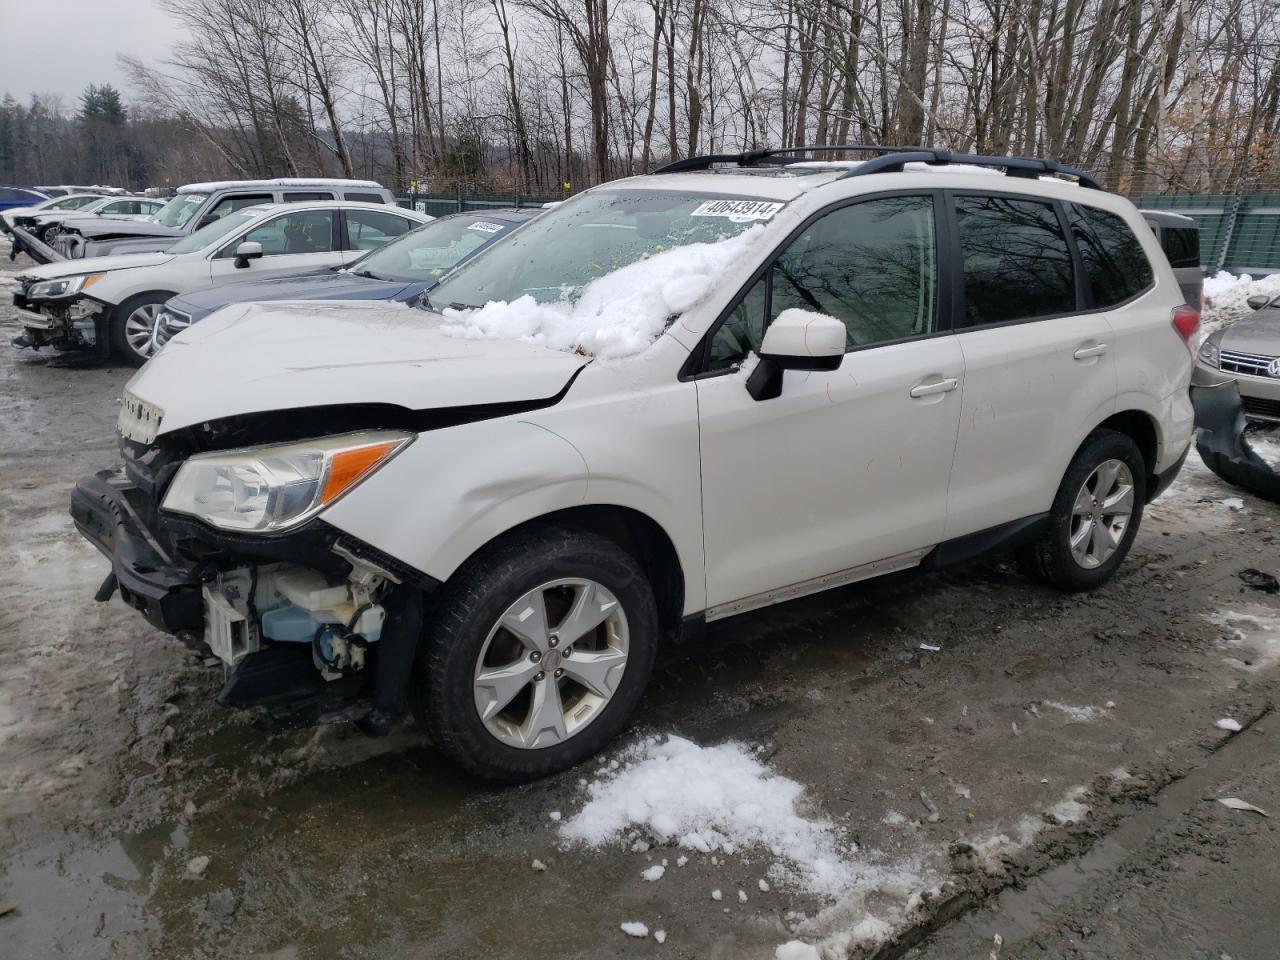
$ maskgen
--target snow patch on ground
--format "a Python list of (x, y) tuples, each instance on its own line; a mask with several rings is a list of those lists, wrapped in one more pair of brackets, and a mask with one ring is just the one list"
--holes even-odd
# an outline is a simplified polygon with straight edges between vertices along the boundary
[[(820, 941), (815, 949), (837, 956), (857, 945), (880, 943), (917, 908), (925, 891), (936, 889), (936, 875), (915, 859), (886, 864), (844, 839), (840, 831), (827, 820), (808, 817), (802, 812), (803, 786), (768, 769), (748, 748), (733, 742), (707, 748), (678, 737), (649, 738), (626, 751), (616, 770), (602, 768), (587, 789), (588, 799), (580, 811), (561, 824), (560, 833), (566, 841), (597, 847), (618, 839), (629, 840), (628, 828), (640, 827), (662, 844), (672, 844), (710, 854), (766, 850), (772, 859), (767, 876), (834, 902), (793, 929), (796, 936)], [(768, 879), (756, 883), (762, 892), (770, 889)], [(712, 900), (725, 899), (720, 889), (711, 891)], [(746, 891), (737, 891), (740, 902)]]
[(1054, 701), (1043, 701), (1043, 705), (1065, 714), (1071, 722), (1093, 722), (1105, 717), (1107, 713), (1105, 708), (1093, 706), (1076, 706)]
[(1245, 437), (1247, 445), (1266, 463), (1274, 469), (1280, 470), (1280, 429), (1274, 430), (1258, 430), (1248, 432)]
[(1227, 653), (1226, 661), (1236, 667), (1253, 672), (1265, 671), (1280, 662), (1280, 613), (1260, 605), (1250, 605), (1240, 610), (1224, 610), (1207, 615), (1208, 621), (1223, 629), (1225, 635), (1220, 644)]
[(1221, 271), (1204, 281), (1204, 308), (1202, 312), (1202, 336), (1206, 337), (1229, 324), (1254, 312), (1247, 304), (1248, 298), (1255, 295), (1280, 296), (1280, 274), (1275, 274), (1255, 280), (1248, 274), (1234, 275), (1226, 271)]
[(799, 810), (804, 787), (794, 781), (773, 773), (744, 747), (733, 742), (707, 748), (673, 735), (662, 741), (652, 737), (634, 749), (616, 773), (589, 784), (588, 800), (579, 813), (561, 825), (561, 835), (567, 840), (600, 847), (630, 827), (641, 826), (663, 844), (672, 843), (705, 853), (720, 851), (731, 853), (746, 847), (762, 847), (783, 863), (783, 876), (813, 894), (835, 896), (859, 879), (860, 867), (844, 859), (853, 846), (843, 843), (832, 823), (806, 817)]
[(659, 253), (597, 278), (585, 286), (576, 300), (565, 299), (541, 304), (528, 294), (510, 302), (494, 300), (474, 310), (445, 309), (442, 331), (450, 336), (471, 339), (520, 339), (564, 351), (580, 350), (601, 358), (621, 358), (643, 351), (661, 335), (672, 318), (689, 310), (712, 292), (725, 270), (755, 243), (760, 228), (751, 228), (733, 237), (714, 243), (689, 244)]
[(646, 938), (649, 933), (647, 925), (638, 921), (631, 921), (620, 924), (620, 928), (627, 936), (638, 938)]
[(1230, 732), (1240, 732), (1243, 726), (1236, 720), (1232, 718), (1221, 718), (1214, 723), (1216, 728)]
[(1054, 822), (1065, 825), (1081, 822), (1088, 813), (1090, 808), (1080, 800), (1086, 794), (1086, 787), (1078, 786), (1071, 789), (1065, 798), (1053, 805), (1046, 811), (1046, 815)]

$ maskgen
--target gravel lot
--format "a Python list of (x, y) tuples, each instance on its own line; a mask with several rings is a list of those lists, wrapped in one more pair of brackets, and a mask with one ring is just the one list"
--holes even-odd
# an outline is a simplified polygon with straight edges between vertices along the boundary
[[(270, 735), (210, 702), (222, 678), (116, 601), (92, 601), (107, 564), (74, 534), (66, 511), (69, 486), (81, 475), (114, 463), (113, 425), (127, 368), (67, 369), (7, 344), (16, 331), (5, 285), (16, 269), (0, 249), (0, 448), (3, 569), (0, 573), (0, 929), (6, 957), (535, 958), (615, 957), (768, 958), (791, 940), (779, 957), (1045, 957), (1258, 958), (1275, 956), (1280, 849), (1280, 723), (1272, 713), (1280, 661), (1280, 598), (1243, 587), (1242, 568), (1280, 573), (1280, 509), (1223, 485), (1193, 458), (1177, 484), (1147, 514), (1132, 555), (1114, 583), (1091, 595), (1067, 597), (1032, 584), (1002, 561), (838, 591), (716, 625), (698, 648), (666, 650), (632, 730), (601, 763), (517, 790), (484, 790), (445, 766), (413, 726), (375, 742), (342, 725)], [(832, 901), (782, 881), (760, 888), (773, 854), (753, 847), (712, 855), (659, 845), (638, 829), (594, 849), (564, 842), (552, 811), (574, 817), (608, 764), (645, 740), (671, 733), (704, 745), (741, 742), (774, 772), (802, 784), (801, 813), (831, 822), (858, 882)], [(620, 930), (630, 920), (667, 932), (664, 944)], [(1214, 803), (1224, 795), (1255, 803), (1271, 817)], [(654, 883), (640, 873), (666, 858), (670, 868)], [(1234, 717), (1238, 734), (1214, 725)]]

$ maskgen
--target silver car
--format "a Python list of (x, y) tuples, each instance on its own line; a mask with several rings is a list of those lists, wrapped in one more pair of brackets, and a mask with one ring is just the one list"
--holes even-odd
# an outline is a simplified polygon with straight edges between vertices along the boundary
[(1247, 301), (1254, 313), (1209, 336), (1199, 350), (1192, 383), (1207, 386), (1229, 379), (1236, 380), (1246, 418), (1256, 421), (1280, 423), (1280, 298), (1257, 295)]

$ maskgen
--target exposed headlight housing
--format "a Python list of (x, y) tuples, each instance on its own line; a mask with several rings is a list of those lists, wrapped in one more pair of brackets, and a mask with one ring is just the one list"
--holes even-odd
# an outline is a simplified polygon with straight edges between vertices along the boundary
[(38, 282), (32, 285), (25, 294), (28, 299), (58, 299), (68, 297), (80, 293), (106, 275), (102, 273), (81, 275)]
[(377, 431), (193, 456), (182, 464), (163, 501), (164, 510), (195, 516), (221, 529), (254, 533), (272, 533), (292, 527), (313, 517), (389, 461), (412, 441), (414, 434), (398, 431)]
[(1219, 368), (1219, 348), (1217, 344), (1211, 340), (1206, 340), (1201, 346), (1198, 353), (1198, 357), (1199, 361), (1207, 365), (1215, 368)]

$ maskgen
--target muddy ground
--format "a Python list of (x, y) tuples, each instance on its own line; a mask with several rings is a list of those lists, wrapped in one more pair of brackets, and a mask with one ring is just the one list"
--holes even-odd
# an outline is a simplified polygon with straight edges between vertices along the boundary
[[(479, 788), (447, 767), (411, 723), (387, 740), (371, 741), (343, 725), (271, 735), (210, 703), (222, 678), (120, 604), (92, 601), (107, 564), (74, 534), (66, 510), (69, 485), (114, 460), (112, 429), (127, 368), (66, 369), (14, 348), (2, 262), (0, 302), (0, 776), (0, 954), (9, 958), (573, 958), (580, 957), (767, 958), (789, 940), (818, 945), (826, 956), (1212, 958), (1274, 958), (1280, 927), (1280, 719), (1273, 711), (1280, 667), (1280, 598), (1242, 586), (1242, 568), (1280, 572), (1280, 509), (1222, 485), (1194, 459), (1173, 489), (1148, 511), (1131, 557), (1113, 583), (1092, 595), (1068, 597), (1028, 582), (1006, 561), (842, 590), (715, 625), (699, 647), (666, 650), (632, 729), (605, 759), (645, 736), (675, 733), (704, 745), (733, 740), (758, 748), (772, 769), (803, 784), (805, 811), (841, 829), (864, 879), (836, 903), (781, 885), (756, 889), (767, 854), (697, 855), (653, 884), (640, 871), (681, 851), (637, 846), (629, 835), (599, 850), (564, 845), (550, 811), (577, 812), (597, 765), (520, 789)], [(626, 937), (618, 925), (635, 919), (668, 932), (665, 944)], [(1214, 802), (1224, 795), (1256, 803), (1269, 817)], [(711, 900), (716, 888), (750, 890), (748, 902)], [(194, 858), (210, 858), (202, 877), (187, 875)], [(1214, 726), (1223, 717), (1240, 721), (1239, 734)]]

